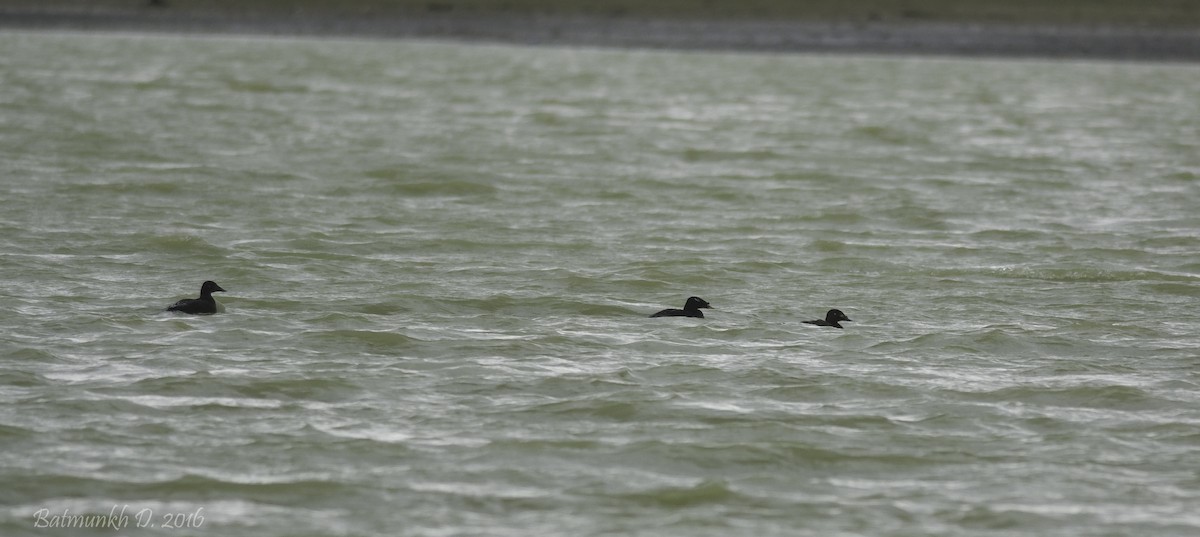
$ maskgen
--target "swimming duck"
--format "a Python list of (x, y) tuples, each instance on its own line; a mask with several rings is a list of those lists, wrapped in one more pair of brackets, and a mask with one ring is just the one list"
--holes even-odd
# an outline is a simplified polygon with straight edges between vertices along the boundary
[(680, 316), (700, 318), (704, 317), (703, 313), (699, 310), (702, 308), (711, 308), (710, 304), (703, 299), (694, 296), (688, 298), (683, 309), (678, 309), (670, 308), (662, 310), (650, 316), (651, 317)]
[(202, 285), (199, 298), (193, 299), (183, 299), (168, 307), (166, 311), (176, 311), (188, 314), (212, 314), (224, 310), (223, 306), (218, 303), (212, 296), (212, 292), (222, 292), (226, 291), (213, 281), (205, 281)]
[(832, 309), (827, 312), (825, 319), (802, 321), (807, 324), (811, 324), (819, 326), (828, 326), (838, 328), (843, 328), (839, 323), (839, 321), (853, 322), (840, 309)]

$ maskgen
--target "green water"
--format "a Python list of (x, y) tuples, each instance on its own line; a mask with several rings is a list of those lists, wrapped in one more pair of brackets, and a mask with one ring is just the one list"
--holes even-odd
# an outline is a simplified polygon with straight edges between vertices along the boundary
[[(1200, 69), (1190, 64), (1076, 63), (494, 47), (442, 43), (0, 33), (0, 498), (0, 534), (562, 536), (1194, 536), (1200, 527)], [(223, 315), (192, 317), (162, 311), (210, 279), (225, 287)], [(692, 295), (713, 303), (705, 319), (647, 317)], [(56, 529), (66, 515), (112, 515), (120, 529)], [(855, 319), (842, 330), (802, 324), (836, 306)]]

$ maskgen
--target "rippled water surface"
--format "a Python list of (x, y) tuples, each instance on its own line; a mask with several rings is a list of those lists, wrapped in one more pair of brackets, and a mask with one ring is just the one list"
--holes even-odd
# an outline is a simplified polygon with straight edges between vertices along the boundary
[[(62, 535), (71, 515), (109, 516), (122, 527), (85, 533), (199, 535), (413, 535), (1195, 536), (1200, 528), (1200, 68), (1190, 65), (723, 54), (485, 46), (442, 43), (0, 33), (0, 527), (2, 535)], [(162, 311), (210, 278), (223, 286), (224, 314), (187, 317)], [(705, 319), (647, 317), (693, 294), (714, 304)], [(836, 306), (855, 319), (842, 330), (801, 324)]]

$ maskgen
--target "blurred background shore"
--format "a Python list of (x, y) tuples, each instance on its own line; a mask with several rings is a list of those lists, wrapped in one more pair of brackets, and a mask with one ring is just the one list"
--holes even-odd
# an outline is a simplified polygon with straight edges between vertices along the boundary
[(1, 0), (0, 28), (35, 30), (42, 29), (457, 39), (515, 43), (792, 52), (851, 52), (1046, 57), (1086, 57), (1149, 60), (1200, 61), (1200, 4), (1191, 0), (1011, 0), (1003, 2), (991, 0), (744, 0), (740, 1), (686, 0), (581, 0), (575, 1), (529, 0)]

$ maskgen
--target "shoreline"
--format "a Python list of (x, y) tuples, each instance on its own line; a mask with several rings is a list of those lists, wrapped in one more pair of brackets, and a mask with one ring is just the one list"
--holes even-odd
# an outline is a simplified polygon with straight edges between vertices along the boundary
[(562, 15), (497, 13), (452, 14), (434, 13), (382, 16), (313, 13), (232, 15), (215, 11), (200, 12), (159, 9), (49, 10), (0, 8), (0, 30), (176, 33), (181, 34), (230, 34), (311, 37), (355, 37), (401, 39), (436, 39), (528, 45), (575, 46), (747, 52), (812, 53), (853, 53), (1072, 59), (1095, 59), (1200, 62), (1200, 29), (997, 23), (841, 21), (674, 18), (640, 18), (579, 14)]

